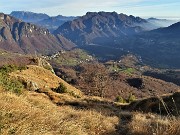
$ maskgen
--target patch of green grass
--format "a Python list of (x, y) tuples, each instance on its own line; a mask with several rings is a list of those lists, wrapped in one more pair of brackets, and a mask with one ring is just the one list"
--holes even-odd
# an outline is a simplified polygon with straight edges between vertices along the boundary
[(117, 65), (117, 63), (113, 63), (115, 64), (112, 63), (111, 65), (108, 66), (108, 69), (113, 72), (122, 72), (126, 74), (132, 74), (136, 71), (135, 70), (134, 68), (129, 68), (123, 67), (123, 68)]
[(83, 62), (86, 62), (86, 60), (90, 59), (88, 54), (84, 51), (79, 49), (74, 49), (76, 50), (67, 51), (64, 53), (60, 55), (52, 60), (53, 61), (58, 64), (60, 65), (71, 66), (76, 66)]
[(8, 65), (6, 66), (2, 66), (4, 67), (0, 68), (0, 84), (5, 90), (13, 92), (19, 94), (21, 93), (23, 88), (24, 88), (23, 84), (19, 81), (15, 79), (11, 78), (10, 78), (8, 74), (14, 71), (19, 70), (23, 70), (27, 68), (25, 67), (19, 67), (12, 65)]
[(133, 74), (135, 71), (135, 69), (131, 68), (126, 68), (128, 69), (123, 69), (122, 72), (124, 72), (126, 74)]
[(5, 74), (7, 74), (17, 70), (21, 70), (19, 71), (24, 70), (28, 68), (25, 66), (19, 67), (15, 65), (4, 65), (4, 66), (0, 68), (0, 73)]

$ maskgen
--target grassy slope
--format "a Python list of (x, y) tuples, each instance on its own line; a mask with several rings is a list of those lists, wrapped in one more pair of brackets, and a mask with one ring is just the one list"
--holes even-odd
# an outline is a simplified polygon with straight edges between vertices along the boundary
[[(13, 134), (22, 135), (27, 134), (38, 135), (42, 134), (47, 135), (54, 135), (58, 134), (67, 135), (93, 135), (97, 134), (102, 135), (106, 134), (117, 135), (125, 135), (123, 134), (132, 135), (150, 135), (154, 134), (159, 135), (168, 134), (175, 135), (179, 135), (180, 131), (180, 121), (178, 118), (174, 119), (171, 117), (160, 116), (153, 114), (145, 114), (130, 112), (129, 111), (125, 112), (121, 110), (122, 105), (119, 105), (104, 99), (96, 97), (91, 97), (83, 96), (76, 98), (73, 96), (66, 93), (64, 94), (59, 94), (52, 91), (49, 89), (43, 87), (48, 84), (48, 87), (55, 87), (61, 79), (56, 78), (56, 76), (49, 71), (37, 66), (29, 66), (28, 69), (20, 72), (16, 71), (10, 75), (14, 76), (24, 80), (29, 79), (36, 82), (41, 89), (37, 92), (24, 90), (24, 92), (19, 96), (13, 93), (5, 91), (1, 88), (0, 91), (0, 134), (6, 135), (7, 134)], [(62, 82), (72, 91), (78, 92), (78, 90), (73, 87), (69, 86), (66, 82)]]
[(82, 96), (82, 95), (81, 91), (80, 91), (74, 87), (70, 85), (60, 78), (53, 74), (52, 73), (52, 72), (41, 67), (33, 65), (29, 65), (27, 70), (19, 71), (11, 73), (11, 76), (17, 78), (26, 82), (30, 81), (36, 83), (38, 87), (42, 89), (47, 88), (54, 88), (58, 87), (59, 83), (62, 82), (67, 88), (70, 92), (73, 92), (80, 96)]
[[(90, 108), (78, 109), (76, 107), (69, 105), (60, 105), (58, 106), (52, 103), (49, 99), (47, 95), (40, 93), (25, 91), (22, 95), (18, 96), (16, 94), (5, 92), (1, 90), (0, 95), (0, 132), (2, 135), (13, 134), (22, 135), (27, 134), (38, 135), (42, 134), (49, 135), (54, 135), (58, 134), (67, 135), (93, 135), (97, 134), (102, 135), (106, 134), (113, 135), (125, 135), (123, 134), (132, 135), (150, 135), (154, 134), (159, 135), (179, 135), (180, 129), (180, 120), (176, 118), (176, 119), (154, 115), (155, 114), (146, 114), (126, 112), (120, 111), (115, 115), (113, 108), (108, 110), (106, 108), (100, 107), (99, 110), (93, 109), (91, 104), (88, 104)], [(98, 105), (98, 98), (95, 103)], [(107, 104), (108, 107), (113, 106)]]
[(32, 134), (41, 135), (39, 134), (53, 135), (57, 134), (68, 135), (102, 134), (108, 131), (115, 131), (115, 126), (118, 122), (118, 118), (114, 116), (110, 117), (105, 116), (102, 114), (92, 110), (77, 110), (69, 106), (57, 106), (50, 101), (44, 94), (39, 94), (32, 92), (28, 92), (20, 96), (11, 93), (1, 92), (0, 95), (0, 117), (1, 115), (0, 124), (0, 133), (5, 135), (8, 134), (18, 134), (16, 135)]

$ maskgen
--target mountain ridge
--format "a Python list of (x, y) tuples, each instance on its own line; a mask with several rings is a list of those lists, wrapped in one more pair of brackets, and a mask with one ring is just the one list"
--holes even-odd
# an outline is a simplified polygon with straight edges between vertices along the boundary
[(168, 27), (156, 29), (154, 30), (142, 33), (141, 33), (135, 37), (128, 39), (130, 40), (125, 43), (129, 43), (129, 47), (128, 47), (132, 52), (137, 53), (138, 53), (144, 60), (145, 58), (149, 65), (163, 68), (179, 68), (180, 66), (180, 57), (179, 53), (180, 49), (179, 42), (180, 42), (179, 38), (180, 30), (180, 22), (173, 24)]
[(54, 16), (50, 16), (46, 14), (42, 13), (38, 13), (27, 11), (13, 11), (9, 14), (12, 16), (21, 20), (25, 22), (32, 23), (33, 23), (41, 27), (47, 28), (50, 32), (52, 32), (58, 28), (59, 26), (68, 21), (70, 21), (76, 18), (77, 17), (71, 16), (66, 16), (60, 15)]
[(70, 22), (67, 22), (59, 27), (54, 33), (56, 35), (60, 34), (70, 39), (75, 43), (78, 45), (82, 45), (86, 44), (102, 42), (100, 41), (104, 40), (106, 41), (111, 40), (115, 37), (121, 37), (129, 35), (133, 35), (143, 31), (144, 28), (141, 27), (140, 24), (148, 23), (147, 21), (138, 17), (131, 16), (133, 15), (128, 16), (124, 14), (119, 14), (115, 12), (88, 12), (83, 16), (78, 18)]
[(37, 22), (42, 20), (45, 19), (49, 18), (50, 16), (46, 14), (42, 13), (36, 13), (28, 11), (13, 11), (9, 14), (12, 16), (16, 18), (18, 18), (26, 22)]
[(68, 44), (65, 44), (58, 42), (62, 40), (61, 39), (57, 39), (54, 35), (50, 34), (49, 30), (42, 28), (30, 23), (26, 23), (22, 21), (8, 15), (1, 13), (0, 16), (0, 47), (3, 49), (10, 51), (24, 53), (33, 53), (33, 54), (37, 52), (38, 53), (47, 54), (56, 52), (63, 49), (74, 47), (75, 45), (70, 41), (64, 38), (62, 39), (65, 40), (66, 40)]

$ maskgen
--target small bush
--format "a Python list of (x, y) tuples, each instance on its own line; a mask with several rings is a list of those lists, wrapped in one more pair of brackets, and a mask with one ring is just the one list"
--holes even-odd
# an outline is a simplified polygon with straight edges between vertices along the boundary
[(52, 90), (58, 93), (67, 93), (67, 87), (62, 83), (60, 83), (58, 87)]
[(67, 93), (72, 96), (76, 98), (80, 98), (80, 96), (76, 94), (76, 93), (72, 91), (68, 91), (66, 86), (62, 83), (59, 83), (59, 86), (57, 88), (51, 89), (54, 91), (58, 93)]
[(126, 103), (126, 100), (121, 97), (122, 96), (117, 96), (116, 98), (116, 102), (122, 103)]
[(136, 101), (136, 97), (132, 94), (130, 94), (128, 98), (128, 103), (130, 103), (134, 101), (135, 99)]

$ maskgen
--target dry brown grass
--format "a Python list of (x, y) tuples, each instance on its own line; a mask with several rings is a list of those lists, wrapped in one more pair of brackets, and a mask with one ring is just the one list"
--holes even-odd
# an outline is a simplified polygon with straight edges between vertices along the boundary
[(59, 134), (66, 135), (84, 135), (89, 134), (93, 135), (98, 134), (104, 134), (112, 132), (115, 132), (115, 127), (118, 123), (118, 117), (114, 116), (110, 117), (111, 116), (105, 116), (102, 114), (92, 110), (76, 110), (69, 106), (57, 106), (50, 101), (46, 95), (33, 92), (25, 92), (22, 96), (18, 96), (12, 93), (1, 92), (0, 95), (0, 132), (2, 135), (11, 134), (23, 135), (27, 134), (38, 135), (55, 135)]
[(25, 82), (35, 82), (38, 86), (40, 89), (49, 88), (54, 88), (58, 87), (60, 82), (64, 84), (67, 88), (67, 89), (69, 92), (73, 92), (76, 95), (81, 97), (83, 95), (81, 91), (70, 85), (66, 82), (60, 78), (58, 77), (50, 71), (41, 67), (33, 65), (29, 65), (27, 70), (19, 71), (14, 72), (10, 74), (11, 76), (16, 78)]
[[(10, 74), (15, 77), (21, 80), (29, 80), (37, 83), (40, 89), (36, 91), (28, 91), (26, 90), (19, 96), (13, 93), (7, 92), (0, 87), (0, 134), (5, 135), (9, 134), (26, 135), (72, 135), (106, 135), (104, 134), (111, 135), (180, 135), (180, 120), (178, 117), (174, 118), (169, 116), (170, 117), (163, 117), (158, 115), (143, 113), (135, 113), (128, 111), (122, 112), (121, 108), (125, 108), (129, 105), (115, 104), (114, 102), (98, 97), (89, 97), (85, 96), (77, 89), (68, 84), (61, 79), (56, 76), (49, 71), (37, 66), (28, 66), (28, 70), (18, 71)], [(53, 91), (49, 88), (54, 88), (58, 86), (59, 82), (62, 82), (66, 86), (68, 90), (79, 94), (81, 97), (77, 98), (67, 93), (60, 94)], [(178, 98), (178, 92), (174, 98), (174, 99)]]
[(127, 134), (130, 135), (180, 135), (180, 119), (178, 118), (162, 117), (152, 114), (147, 114), (135, 113), (132, 117), (132, 121), (126, 125), (127, 131), (128, 131)]
[[(109, 109), (98, 108), (102, 111), (96, 111), (96, 109), (76, 109), (69, 105), (65, 105), (57, 106), (55, 103), (54, 105), (50, 99), (49, 101), (49, 96), (42, 93), (40, 93), (25, 91), (22, 95), (18, 96), (15, 94), (7, 92), (0, 90), (0, 132), (2, 135), (11, 134), (24, 135), (28, 134), (37, 135), (55, 135), (59, 134), (66, 135), (93, 135), (97, 134), (102, 135), (106, 134), (115, 135), (180, 135), (180, 119), (176, 118), (169, 117), (162, 117), (157, 115), (151, 114), (146, 114), (126, 112), (119, 112), (119, 115), (109, 115), (113, 114), (113, 110), (108, 112), (105, 112)], [(99, 102), (109, 102), (101, 99), (95, 98), (88, 99), (98, 103)], [(67, 97), (69, 96), (65, 94), (63, 98)], [(72, 100), (70, 97), (66, 100)]]

